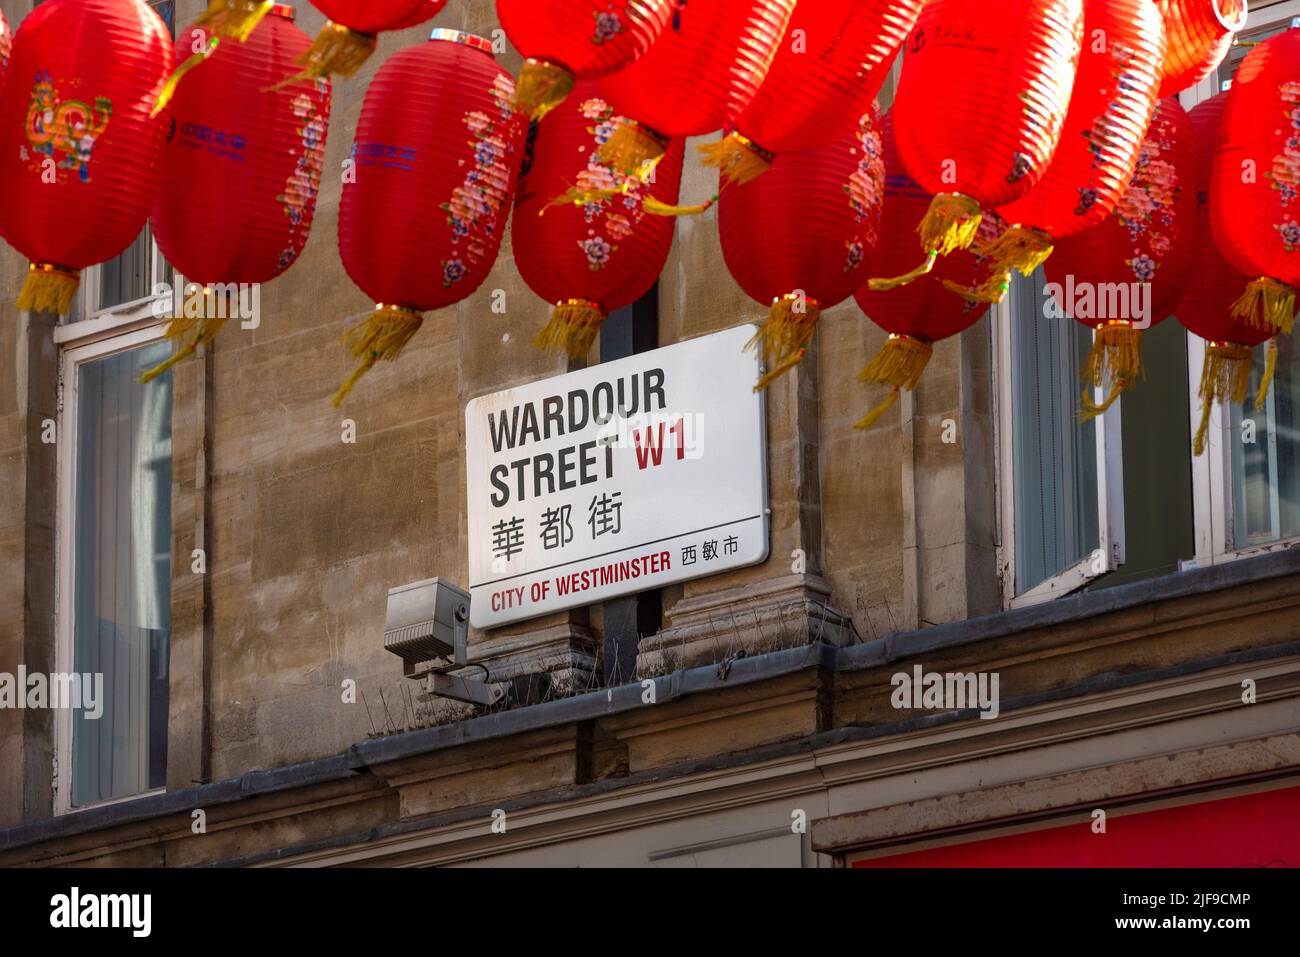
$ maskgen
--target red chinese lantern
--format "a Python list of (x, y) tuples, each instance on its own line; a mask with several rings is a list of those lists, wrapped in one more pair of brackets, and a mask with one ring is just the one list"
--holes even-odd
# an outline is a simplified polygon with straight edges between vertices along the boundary
[[(959, 334), (979, 321), (991, 307), (989, 303), (955, 296), (932, 275), (907, 286), (876, 292), (865, 286), (856, 294), (858, 304), (871, 321), (889, 334), (885, 344), (859, 376), (863, 383), (889, 386), (886, 398), (870, 410), (854, 427), (861, 429), (870, 428), (895, 404), (902, 390), (913, 391), (917, 386), (938, 342)], [(990, 218), (981, 223), (981, 231), (996, 231), (995, 220)], [(956, 254), (968, 258), (972, 267), (976, 265), (976, 257), (967, 250)]]
[[(169, 107), (169, 139), (163, 155), (159, 189), (151, 218), (154, 235), (167, 260), (189, 281), (205, 287), (212, 284), (252, 284), (270, 281), (294, 264), (311, 231), (323, 164), (331, 100), (330, 82), (318, 78), (277, 86), (295, 73), (295, 63), (312, 42), (295, 24), (293, 8), (279, 4), (243, 44), (226, 44), (214, 52), (211, 66), (183, 85)], [(211, 342), (231, 312), (224, 307), (173, 319), (166, 334), (174, 340), (191, 340), (164, 364), (145, 374), (144, 382), (191, 355), (199, 344)], [(199, 28), (192, 28), (176, 42), (179, 50), (188, 49)]]
[(1142, 329), (1167, 319), (1185, 293), (1194, 261), (1196, 201), (1194, 183), (1196, 156), (1190, 119), (1174, 97), (1159, 100), (1130, 184), (1114, 213), (1101, 224), (1060, 242), (1046, 268), (1054, 297), (1065, 315), (1095, 330), (1094, 344), (1085, 364), (1084, 379), (1094, 387), (1110, 387), (1107, 399), (1098, 406), (1087, 391), (1082, 401), (1086, 419), (1103, 413), (1121, 393), (1135, 385), (1139, 377)]
[(378, 304), (368, 320), (348, 330), (343, 341), (360, 365), (334, 398), (336, 406), (378, 360), (394, 360), (421, 325), (422, 313), (454, 304), (470, 295), (485, 280), (497, 257), (523, 152), (526, 121), (514, 108), (514, 80), (493, 59), (490, 40), (439, 28), (427, 43), (400, 51), (384, 63), (372, 82), (362, 107), (353, 150), (355, 178), (345, 178), (339, 218), (339, 244), (342, 261), (351, 279)]
[(829, 146), (851, 130), (863, 113), (868, 111), (909, 31), (913, 28), (925, 0), (820, 0), (797, 5), (771, 66), (752, 101), (734, 121), (735, 130), (719, 142), (700, 147), (707, 165), (718, 166), (726, 177), (744, 183), (767, 171), (774, 153)]
[(1043, 177), (1057, 147), (1072, 91), (1083, 25), (1083, 0), (1024, 0), (1014, 3), (990, 3), (985, 0), (929, 0), (905, 48), (902, 75), (894, 110), (898, 151), (908, 173), (934, 200), (918, 231), (926, 259), (916, 270), (891, 280), (872, 280), (876, 290), (899, 285), (931, 270), (937, 257), (970, 245), (977, 232), (982, 210), (1005, 206), (1025, 194)]
[(621, 170), (638, 170), (646, 160), (662, 155), (667, 140), (710, 133), (727, 125), (747, 107), (764, 79), (795, 7), (795, 0), (698, 0), (690, 5), (684, 0), (675, 0), (671, 22), (651, 48), (630, 66), (601, 80), (605, 97), (619, 114), (638, 121), (624, 126), (602, 148), (602, 158)]
[(378, 33), (407, 29), (429, 21), (443, 9), (448, 0), (310, 0), (329, 20), (310, 48), (298, 61), (306, 67), (305, 75), (314, 78), (335, 74), (352, 77), (376, 49)]
[(68, 312), (83, 268), (115, 257), (135, 239), (145, 224), (153, 198), (164, 131), (163, 121), (151, 119), (149, 109), (173, 63), (171, 36), (155, 12), (140, 0), (50, 0), (29, 13), (16, 34), (10, 66), (12, 78), (0, 103), (0, 179), (5, 194), (0, 205), (0, 235), (31, 261), (29, 276), (17, 304), (21, 310)]
[(577, 79), (606, 76), (624, 68), (646, 53), (668, 24), (679, 3), (675, 0), (497, 0), (496, 7), (499, 21), (509, 40), (526, 57), (517, 86), (518, 108), (538, 120), (568, 96)]
[(1164, 50), (1163, 25), (1152, 0), (1085, 0), (1083, 48), (1061, 139), (1043, 177), (1026, 194), (997, 211), (1012, 227), (1002, 235), (996, 246), (986, 251), (993, 271), (982, 287), (969, 294), (999, 302), (1009, 287), (1009, 277), (1013, 268), (1028, 276), (1051, 254), (1054, 242), (1083, 231), (1105, 219), (1116, 208), (1131, 179), (1155, 105)]
[(1213, 188), (1216, 200), (1212, 208), (1213, 233), (1219, 249), (1234, 267), (1254, 278), (1232, 308), (1235, 317), (1273, 332), (1291, 332), (1296, 308), (1296, 288), (1300, 283), (1300, 30), (1291, 29), (1267, 39), (1248, 54), (1239, 67), (1224, 108), (1213, 172)]
[[(972, 285), (985, 263), (972, 250), (959, 250), (938, 263), (931, 274), (909, 284), (875, 292), (866, 284), (854, 294), (858, 305), (874, 323), (890, 334), (884, 346), (859, 377), (865, 383), (891, 387), (885, 399), (856, 424), (858, 428), (869, 428), (896, 402), (901, 390), (914, 390), (932, 355), (933, 343), (960, 333), (980, 319), (988, 309), (988, 303), (955, 296), (940, 283), (945, 280), (959, 286)], [(904, 170), (896, 149), (892, 110), (882, 120), (883, 153), (886, 173), (883, 201), (882, 234), (887, 237), (912, 235), (928, 212), (932, 198)], [(907, 243), (885, 241), (876, 252), (874, 264), (889, 271), (915, 259)], [(982, 218), (973, 248), (982, 248), (995, 242), (1004, 226), (995, 213)]]
[(719, 231), (725, 263), (738, 284), (755, 300), (771, 307), (754, 344), (760, 346), (768, 370), (755, 387), (763, 389), (802, 358), (822, 309), (829, 308), (849, 297), (866, 280), (870, 258), (879, 243), (885, 168), (879, 118), (873, 103), (871, 111), (863, 115), (856, 130), (831, 147), (778, 155), (769, 173), (746, 184), (723, 183), (719, 204)]
[(1155, 0), (1164, 21), (1167, 43), (1162, 73), (1161, 97), (1172, 96), (1210, 76), (1223, 61), (1230, 49), (1237, 32), (1245, 27), (1248, 15), (1247, 0)]
[[(512, 228), (515, 263), (522, 278), (533, 291), (554, 305), (550, 321), (535, 342), (545, 350), (562, 350), (573, 356), (586, 355), (608, 313), (632, 303), (652, 287), (664, 266), (673, 239), (675, 220), (647, 211), (644, 200), (650, 195), (666, 206), (675, 203), (681, 176), (683, 145), (676, 141), (656, 168), (653, 185), (616, 172), (597, 157), (598, 148), (624, 119), (615, 115), (593, 82), (584, 80), (538, 130), (529, 169), (520, 181)], [(582, 194), (583, 202), (566, 202), (570, 187)]]
[(1213, 163), (1227, 94), (1221, 93), (1191, 109), (1189, 116), (1194, 132), (1197, 157), (1197, 216), (1195, 226), (1196, 251), (1188, 289), (1176, 310), (1177, 319), (1186, 329), (1206, 340), (1205, 357), (1199, 391), (1202, 404), (1200, 424), (1193, 444), (1195, 455), (1203, 454), (1213, 403), (1241, 403), (1246, 401), (1251, 371), (1253, 347), (1270, 340), (1267, 368), (1255, 399), (1255, 409), (1263, 408), (1276, 360), (1277, 345), (1269, 330), (1246, 324), (1231, 315), (1233, 302), (1248, 279), (1225, 259), (1214, 242), (1211, 225)]
[(9, 26), (1, 10), (0, 12), (0, 96), (3, 96), (8, 69), (12, 46), (12, 37)]

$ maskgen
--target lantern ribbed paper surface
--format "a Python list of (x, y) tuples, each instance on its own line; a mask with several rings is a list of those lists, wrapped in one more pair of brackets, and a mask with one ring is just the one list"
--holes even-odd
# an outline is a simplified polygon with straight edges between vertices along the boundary
[(352, 77), (375, 50), (379, 33), (407, 29), (428, 21), (438, 14), (446, 4), (447, 0), (311, 0), (312, 4), (328, 17), (329, 21), (299, 61), (306, 67), (305, 76), (314, 78), (334, 74)]
[[(1231, 315), (1233, 304), (1249, 277), (1234, 268), (1219, 251), (1212, 236), (1211, 211), (1216, 198), (1212, 189), (1213, 164), (1227, 93), (1221, 93), (1197, 105), (1189, 114), (1195, 137), (1197, 206), (1194, 265), (1186, 292), (1176, 309), (1177, 320), (1187, 329), (1207, 341), (1199, 393), (1202, 403), (1201, 420), (1194, 442), (1194, 453), (1200, 455), (1204, 450), (1213, 403), (1245, 403), (1252, 369), (1252, 348), (1271, 338), (1270, 330), (1247, 324)], [(1269, 367), (1256, 396), (1256, 409), (1263, 408), (1277, 355), (1275, 342), (1269, 352)]]
[(1167, 44), (1162, 74), (1161, 97), (1172, 96), (1210, 76), (1226, 57), (1236, 35), (1247, 23), (1247, 0), (1155, 0), (1164, 21)]
[[(959, 297), (944, 287), (940, 280), (959, 286), (972, 285), (985, 265), (974, 250), (993, 244), (1005, 226), (994, 213), (983, 218), (972, 250), (959, 250), (938, 263), (931, 274), (912, 283), (877, 292), (864, 285), (855, 294), (856, 301), (870, 320), (891, 335), (888, 341), (859, 377), (868, 384), (890, 386), (889, 394), (857, 424), (859, 428), (870, 428), (896, 401), (902, 389), (913, 391), (932, 355), (932, 344), (966, 330), (987, 312), (988, 303)], [(883, 144), (886, 175), (883, 203), (882, 234), (885, 238), (874, 257), (874, 266), (888, 272), (915, 260), (914, 248), (909, 242), (891, 241), (890, 237), (912, 236), (929, 209), (932, 198), (904, 170), (895, 145), (892, 110), (882, 120)]]
[(864, 112), (868, 111), (898, 51), (920, 12), (924, 0), (820, 0), (797, 5), (765, 79), (751, 102), (734, 122), (735, 132), (720, 142), (701, 148), (708, 164), (720, 167), (724, 175), (741, 183), (763, 173), (770, 165), (768, 154), (828, 146), (850, 131)]
[(1271, 331), (1291, 332), (1294, 318), (1296, 287), (1300, 285), (1300, 29), (1291, 29), (1265, 40), (1245, 57), (1238, 69), (1223, 112), (1213, 173), (1213, 188), (1216, 200), (1212, 210), (1213, 233), (1219, 249), (1231, 264), (1253, 280), (1234, 306), (1234, 314), (1245, 321)]
[(1060, 142), (1043, 177), (1025, 196), (997, 210), (1013, 226), (990, 254), (994, 270), (990, 286), (981, 292), (998, 301), (1006, 292), (1009, 270), (1016, 269), (1029, 276), (1049, 256), (1054, 242), (1080, 232), (1104, 220), (1116, 208), (1131, 179), (1156, 102), (1164, 51), (1163, 24), (1152, 0), (1085, 0), (1083, 44), (1079, 68)]
[[(264, 283), (275, 278), (295, 263), (310, 234), (322, 172), (331, 101), (329, 81), (307, 80), (276, 87), (296, 72), (296, 61), (312, 42), (293, 22), (293, 9), (280, 6), (261, 22), (245, 43), (220, 46), (208, 66), (180, 88), (167, 111), (169, 135), (151, 221), (156, 239), (168, 262), (189, 281), (199, 285)], [(172, 320), (168, 336), (189, 341), (157, 374), (215, 336), (231, 310), (220, 308)], [(178, 38), (177, 49), (188, 49), (197, 27)]]
[[(680, 141), (673, 142), (656, 168), (653, 185), (616, 173), (596, 155), (599, 147), (623, 121), (607, 104), (592, 81), (582, 81), (539, 129), (527, 174), (521, 179), (512, 224), (513, 249), (516, 267), (530, 289), (555, 306), (549, 323), (538, 339), (538, 346), (582, 356), (588, 352), (605, 317), (648, 292), (662, 271), (673, 240), (675, 219), (646, 211), (644, 200), (649, 194), (668, 207), (676, 204), (684, 151)], [(582, 204), (555, 200), (574, 187), (588, 197)]]
[(761, 389), (801, 360), (821, 311), (846, 299), (867, 279), (872, 254), (879, 243), (884, 175), (883, 143), (875, 105), (861, 117), (857, 129), (831, 147), (778, 155), (767, 174), (746, 184), (723, 183), (719, 201), (719, 231), (725, 264), (739, 285), (755, 300), (771, 307), (758, 338), (768, 370), (757, 386)]
[(1159, 100), (1130, 184), (1112, 216), (1093, 228), (1061, 241), (1046, 267), (1056, 300), (1064, 314), (1096, 330), (1095, 342), (1085, 368), (1086, 380), (1096, 387), (1110, 387), (1109, 398), (1099, 406), (1085, 393), (1084, 409), (1087, 417), (1104, 412), (1121, 392), (1135, 385), (1140, 376), (1141, 329), (1165, 320), (1185, 294), (1195, 255), (1195, 148), (1190, 119), (1174, 97)]
[(397, 52), (377, 73), (363, 103), (353, 150), (355, 180), (345, 178), (339, 218), (339, 250), (348, 276), (378, 304), (370, 319), (348, 331), (344, 341), (360, 366), (336, 396), (336, 404), (378, 360), (393, 360), (419, 328), (423, 313), (464, 300), (484, 281), (497, 258), (522, 156), (527, 121), (514, 110), (513, 79), (493, 60), (489, 41), (466, 34), (439, 30), (429, 42)]
[(627, 68), (601, 80), (603, 94), (619, 114), (638, 121), (640, 127), (625, 127), (601, 149), (605, 159), (624, 171), (638, 169), (644, 161), (663, 152), (662, 139), (708, 134), (729, 124), (748, 106), (766, 75), (795, 6), (795, 0), (696, 0), (690, 4), (677, 0), (670, 23), (648, 52)]
[(1007, 205), (1029, 191), (1044, 175), (1056, 149), (1072, 92), (1083, 24), (1083, 0), (1023, 0), (1013, 3), (989, 3), (984, 0), (929, 0), (905, 46), (902, 75), (894, 110), (899, 155), (909, 175), (935, 198), (919, 230), (926, 259), (918, 269), (896, 279), (874, 282), (878, 290), (905, 282), (930, 269), (936, 257), (969, 245), (976, 235), (982, 210)]
[(173, 64), (172, 39), (156, 13), (140, 0), (49, 0), (27, 15), (16, 35), (10, 65), (10, 78), (0, 103), (0, 235), (33, 263), (18, 305), (22, 309), (68, 312), (79, 281), (79, 270), (116, 256), (136, 238), (145, 224), (153, 200), (164, 133), (163, 120), (150, 118), (151, 106)]
[(677, 0), (496, 0), (498, 18), (512, 44), (526, 59), (517, 86), (518, 108), (539, 119), (568, 95), (577, 79), (601, 77), (623, 69), (643, 55), (664, 30), (678, 6)]

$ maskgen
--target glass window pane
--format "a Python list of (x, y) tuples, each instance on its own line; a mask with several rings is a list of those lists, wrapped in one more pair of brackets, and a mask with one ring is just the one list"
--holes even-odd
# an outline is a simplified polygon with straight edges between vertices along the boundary
[(1082, 389), (1079, 372), (1091, 344), (1091, 332), (1083, 325), (1064, 318), (1045, 316), (1045, 280), (1041, 269), (1029, 278), (1016, 275), (1011, 300), (1011, 403), (1014, 497), (1016, 593), (1022, 594), (1080, 562), (1100, 546), (1095, 422), (1079, 423), (1077, 417)]
[(76, 463), (74, 480), (73, 609), (74, 673), (103, 675), (102, 713), (96, 718), (84, 710), (74, 711), (72, 754), (72, 804), (83, 805), (138, 793), (165, 785), (170, 620), (171, 536), (171, 377), (168, 373), (148, 385), (137, 384), (139, 374), (168, 357), (171, 347), (163, 342), (84, 364), (78, 368)]
[(146, 298), (152, 291), (152, 280), (150, 266), (152, 251), (152, 241), (150, 231), (147, 226), (133, 243), (120, 256), (101, 264), (99, 276), (99, 296), (98, 309), (109, 309)]
[[(1231, 415), (1232, 431), (1227, 435), (1232, 469), (1233, 503), (1230, 543), (1235, 550), (1300, 537), (1300, 352), (1292, 336), (1280, 336), (1278, 361), (1273, 386), (1263, 411), (1255, 412), (1252, 399), (1244, 406), (1234, 404)], [(1252, 398), (1260, 383), (1266, 360), (1266, 345), (1255, 349), (1250, 391)], [(1254, 429), (1243, 427), (1249, 419)]]
[(173, 35), (175, 35), (175, 0), (150, 0), (149, 4), (159, 15)]

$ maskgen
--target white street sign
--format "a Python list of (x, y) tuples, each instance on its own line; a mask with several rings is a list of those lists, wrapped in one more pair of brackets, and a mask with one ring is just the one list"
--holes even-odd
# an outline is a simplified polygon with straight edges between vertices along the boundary
[(752, 389), (760, 374), (757, 356), (744, 348), (756, 327), (744, 326), (471, 400), (466, 407), (469, 561), (472, 625), (487, 628), (762, 562), (768, 555), (767, 473), (763, 396)]

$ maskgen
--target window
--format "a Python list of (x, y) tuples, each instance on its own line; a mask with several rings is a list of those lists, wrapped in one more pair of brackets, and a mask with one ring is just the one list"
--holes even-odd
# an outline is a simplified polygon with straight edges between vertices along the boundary
[(1047, 295), (1042, 269), (1029, 278), (1017, 276), (1006, 300), (992, 309), (997, 353), (999, 466), (1002, 521), (1001, 559), (1004, 597), (1009, 606), (1030, 604), (1074, 591), (1116, 567), (1123, 559), (1123, 489), (1117, 450), (1108, 457), (1106, 445), (1115, 446), (1120, 419), (1119, 402), (1103, 417), (1084, 423), (1077, 421), (1082, 393), (1080, 369), (1091, 344), (1092, 332), (1077, 322), (1044, 314)]
[[(1206, 454), (1192, 463), (1196, 502), (1195, 547), (1197, 564), (1210, 564), (1296, 544), (1300, 539), (1300, 350), (1291, 336), (1279, 336), (1276, 375), (1265, 407), (1256, 413), (1252, 402), (1213, 410)], [(1300, 17), (1300, 0), (1252, 5), (1247, 27), (1239, 38), (1249, 45), (1292, 27), (1294, 17)], [(1230, 80), (1252, 45), (1234, 47), (1214, 78), (1183, 94), (1184, 105), (1190, 107), (1219, 92), (1223, 82)], [(1189, 334), (1189, 393), (1194, 400), (1204, 353), (1204, 342)], [(1268, 350), (1263, 344), (1255, 349), (1250, 395), (1259, 384)]]
[[(1143, 344), (1143, 381), (1094, 425), (1077, 425), (1076, 369), (1088, 335), (1042, 319), (1042, 278), (1017, 279), (1006, 302), (995, 309), (1001, 535), (1000, 558), (1005, 603), (1011, 606), (1033, 603), (1082, 588), (1095, 589), (1176, 571), (1190, 563), (1208, 564), (1300, 542), (1300, 350), (1290, 337), (1281, 337), (1273, 391), (1260, 413), (1249, 406), (1214, 410), (1206, 454), (1197, 460), (1190, 451), (1201, 401), (1197, 396), (1205, 344), (1170, 319), (1146, 331)], [(1250, 44), (1288, 28), (1300, 12), (1300, 0), (1254, 4), (1242, 40)], [(1187, 108), (1217, 93), (1252, 47), (1234, 46), (1217, 74), (1181, 94)], [(1265, 345), (1255, 351), (1252, 389), (1258, 385), (1266, 358)]]
[(62, 398), (59, 428), (58, 671), (102, 677), (102, 702), (97, 715), (85, 709), (70, 711), (58, 730), (56, 792), (59, 811), (128, 797), (165, 786), (170, 628), (172, 450), (171, 445), (172, 378), (169, 372), (145, 386), (136, 382), (140, 373), (168, 357), (170, 350), (157, 325), (66, 346), (61, 357)]
[[(1237, 551), (1300, 537), (1300, 353), (1292, 336), (1279, 337), (1277, 370), (1265, 407), (1258, 414), (1250, 407), (1233, 406), (1229, 431), (1231, 485), (1233, 493), (1230, 546)], [(1258, 388), (1265, 364), (1265, 348), (1256, 349), (1250, 395)]]

